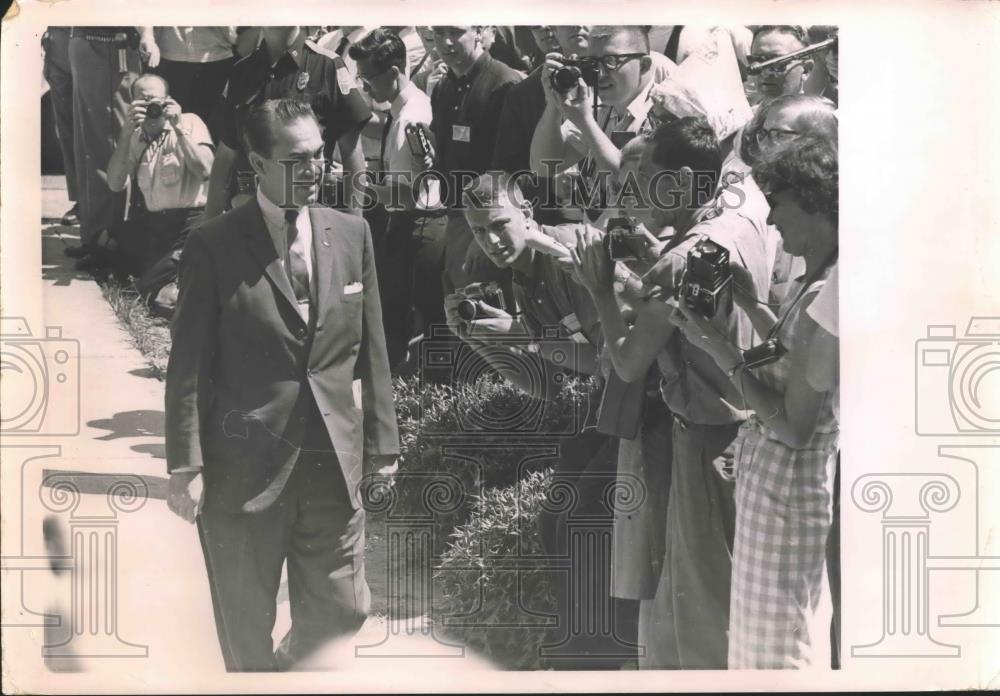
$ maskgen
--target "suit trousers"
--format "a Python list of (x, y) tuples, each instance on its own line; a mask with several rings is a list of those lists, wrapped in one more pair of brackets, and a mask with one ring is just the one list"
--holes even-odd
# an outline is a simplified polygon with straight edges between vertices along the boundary
[(81, 244), (90, 245), (101, 231), (108, 230), (124, 218), (126, 199), (125, 192), (112, 192), (107, 186), (107, 167), (121, 129), (126, 124), (131, 84), (138, 75), (141, 68), (137, 51), (132, 48), (124, 48), (124, 67), (119, 61), (119, 47), (115, 44), (92, 41), (73, 35), (68, 43), (73, 85), (74, 134), (73, 141), (80, 214)]
[(445, 324), (441, 278), (444, 262), (444, 238), (447, 219), (443, 213), (435, 215), (414, 211), (390, 211), (378, 269), (380, 296), (382, 301), (383, 317), (390, 366), (394, 368), (404, 359), (408, 343), (416, 328), (413, 324), (413, 310), (419, 311), (424, 337), (431, 336), (431, 326)]
[[(332, 452), (301, 454), (286, 485), (274, 503), (262, 512), (251, 514), (234, 514), (216, 509), (204, 509), (197, 520), (209, 575), (219, 641), (228, 671), (274, 671), (289, 668), (332, 639), (354, 633), (365, 621), (371, 600), (364, 570), (364, 509), (353, 510), (341, 470)], [(292, 626), (275, 653), (272, 639), (282, 567), (286, 560)]]
[(77, 185), (74, 153), (73, 148), (74, 137), (73, 102), (73, 84), (69, 56), (69, 29), (65, 27), (51, 27), (48, 29), (49, 39), (45, 45), (45, 58), (43, 66), (44, 77), (49, 85), (57, 135), (63, 159), (68, 199), (77, 202)]
[(547, 559), (556, 564), (566, 564), (565, 570), (554, 570), (550, 575), (556, 601), (557, 623), (554, 644), (542, 646), (542, 654), (555, 669), (599, 670), (618, 669), (623, 663), (636, 658), (637, 619), (638, 603), (634, 600), (611, 597), (613, 494), (617, 473), (617, 439), (593, 430), (585, 430), (573, 438), (561, 443), (559, 460), (552, 476), (552, 484), (539, 519), (542, 543)]
[(735, 441), (740, 424), (706, 426), (685, 423), (675, 416), (673, 432), (673, 468), (667, 506), (664, 562), (655, 598), (641, 603), (639, 623), (639, 642), (647, 649), (639, 664), (641, 669), (726, 669), (728, 661), (728, 638), (731, 569), (735, 527), (734, 479), (731, 475)]

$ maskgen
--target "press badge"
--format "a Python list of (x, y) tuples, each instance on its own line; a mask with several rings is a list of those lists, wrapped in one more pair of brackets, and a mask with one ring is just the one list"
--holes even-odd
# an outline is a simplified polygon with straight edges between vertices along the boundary
[(452, 127), (452, 140), (454, 141), (470, 143), (471, 139), (471, 126), (455, 124)]

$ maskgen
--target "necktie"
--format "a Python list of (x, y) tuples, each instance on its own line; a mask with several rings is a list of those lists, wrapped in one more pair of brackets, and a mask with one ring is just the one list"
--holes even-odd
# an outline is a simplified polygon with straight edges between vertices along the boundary
[(346, 50), (350, 43), (350, 40), (345, 35), (340, 41), (335, 51), (336, 55), (343, 57)]
[(383, 126), (380, 147), (380, 151), (379, 166), (380, 170), (378, 179), (380, 184), (383, 182), (386, 169), (385, 155), (388, 137), (391, 126), (393, 122), (393, 117), (391, 111), (387, 113), (385, 122)]
[[(298, 233), (296, 223), (299, 211), (294, 209), (285, 211), (285, 231), (287, 246), (287, 257), (288, 261), (286, 268), (294, 294), (300, 306), (304, 305), (308, 306), (310, 300), (309, 277), (304, 255), (308, 251), (302, 249), (302, 243), (296, 244)], [(304, 314), (308, 317), (308, 308)]]
[(680, 36), (685, 26), (679, 25), (675, 25), (672, 29), (663, 53), (671, 60), (676, 63), (679, 46)]

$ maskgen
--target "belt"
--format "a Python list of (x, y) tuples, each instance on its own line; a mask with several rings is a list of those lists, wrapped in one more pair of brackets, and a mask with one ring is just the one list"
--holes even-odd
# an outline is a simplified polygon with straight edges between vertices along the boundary
[(129, 33), (125, 32), (117, 32), (113, 33), (99, 32), (82, 28), (70, 28), (70, 38), (81, 38), (88, 41), (103, 43), (126, 43), (130, 37)]

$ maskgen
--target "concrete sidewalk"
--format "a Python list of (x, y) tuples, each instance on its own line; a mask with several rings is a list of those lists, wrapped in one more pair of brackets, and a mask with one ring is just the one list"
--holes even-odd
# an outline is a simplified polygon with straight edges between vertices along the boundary
[[(113, 675), (115, 684), (200, 689), (204, 675), (225, 673), (215, 630), (208, 582), (196, 528), (173, 515), (165, 504), (166, 476), (164, 453), (164, 385), (153, 374), (89, 274), (77, 272), (62, 249), (78, 242), (77, 229), (42, 221), (44, 324), (62, 329), (62, 339), (79, 341), (79, 389), (78, 406), (67, 395), (57, 399), (62, 410), (78, 407), (80, 428), (78, 436), (43, 439), (41, 449), (3, 447), (5, 460), (21, 459), (22, 510), (4, 512), (5, 522), (19, 515), (23, 547), (5, 555), (5, 568), (25, 568), (12, 574), (21, 585), (21, 607), (10, 610), (5, 596), (5, 625), (32, 633), (32, 641), (7, 641), (5, 660), (22, 665), (19, 672), (41, 676), (49, 670)], [(43, 219), (56, 221), (69, 207), (61, 177), (43, 177)], [(352, 642), (349, 662), (356, 661), (352, 647), (383, 644), (390, 631), (383, 618), (372, 617)], [(385, 607), (384, 580), (385, 559), (370, 557), (368, 567), (375, 601)], [(279, 639), (289, 628), (287, 590), (283, 582), (274, 636)], [(407, 631), (401, 624), (391, 624), (393, 635)], [(47, 536), (41, 533), (48, 517)], [(73, 393), (72, 382), (63, 392)], [(73, 572), (52, 572), (59, 567)]]

